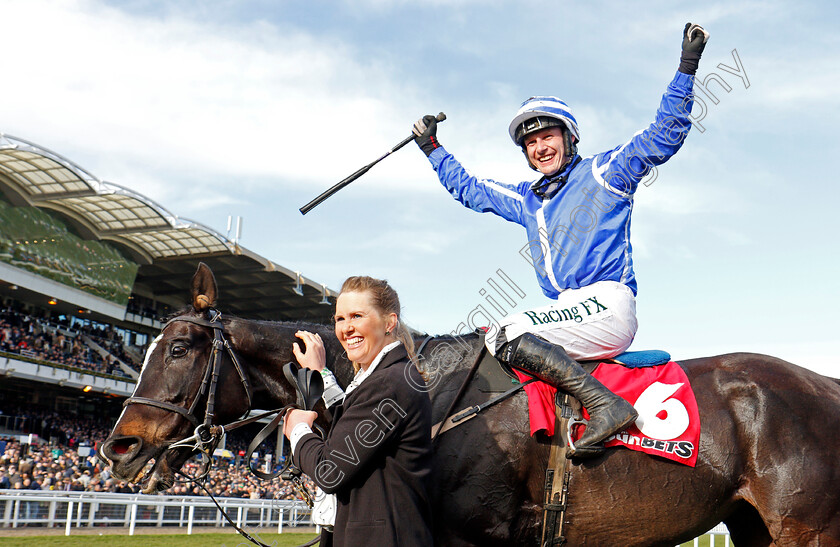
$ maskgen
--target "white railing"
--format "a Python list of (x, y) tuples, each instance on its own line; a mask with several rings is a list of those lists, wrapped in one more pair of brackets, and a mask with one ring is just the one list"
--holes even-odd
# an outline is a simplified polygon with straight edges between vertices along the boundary
[[(722, 522), (704, 534), (709, 536), (709, 547), (715, 547), (716, 543), (716, 538), (721, 538), (723, 547), (730, 547), (731, 543), (731, 539), (727, 528)], [(699, 547), (700, 543), (699, 538), (695, 538), (693, 541), (693, 547)]]
[[(184, 496), (149, 496), (145, 495), (84, 492), (53, 492), (0, 490), (0, 528), (17, 528), (23, 525), (47, 527), (64, 527), (66, 536), (75, 528), (115, 527), (128, 528), (128, 535), (134, 535), (136, 527), (168, 527), (186, 529), (186, 534), (192, 534), (194, 526), (224, 527), (229, 525), (208, 497)], [(219, 502), (234, 522), (241, 528), (265, 528), (277, 526), (278, 533), (282, 533), (284, 526), (312, 526), (310, 510), (302, 500), (255, 500), (236, 498), (219, 498)], [(704, 535), (710, 535), (710, 547), (714, 547), (719, 538), (723, 547), (730, 547), (731, 541), (726, 525), (719, 524)], [(693, 546), (699, 546), (699, 538), (694, 540)]]
[[(162, 527), (185, 528), (187, 534), (192, 534), (193, 528), (205, 526), (218, 527), (230, 526), (208, 497), (188, 496), (154, 496), (134, 494), (0, 490), (0, 528), (16, 528), (21, 526), (64, 527), (66, 536), (75, 528), (115, 527), (128, 528), (128, 535), (134, 535), (136, 527)], [(311, 526), (311, 511), (302, 500), (256, 500), (237, 498), (218, 498), (219, 503), (238, 527), (276, 527), (281, 534), (284, 526)]]

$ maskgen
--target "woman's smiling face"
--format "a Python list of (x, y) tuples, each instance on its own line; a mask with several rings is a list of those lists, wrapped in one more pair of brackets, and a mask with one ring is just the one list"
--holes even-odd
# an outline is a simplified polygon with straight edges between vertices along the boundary
[(341, 293), (336, 300), (335, 325), (335, 333), (346, 352), (349, 360), (360, 365), (364, 370), (370, 365), (385, 345), (394, 340), (393, 335), (389, 335), (385, 332), (392, 332), (396, 326), (397, 321), (396, 314), (384, 315), (374, 306), (371, 293), (367, 291), (353, 291)]

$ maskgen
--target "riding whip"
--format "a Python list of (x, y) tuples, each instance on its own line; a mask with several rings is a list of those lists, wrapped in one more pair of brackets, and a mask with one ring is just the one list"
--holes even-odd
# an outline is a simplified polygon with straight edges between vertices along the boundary
[[(375, 165), (410, 142), (415, 139), (413, 134), (403, 140), (377, 159), (365, 166), (361, 168), (346, 178), (336, 184), (299, 209), (303, 216), (312, 209), (343, 188), (363, 175)], [(437, 122), (441, 122), (446, 119), (446, 115), (441, 111), (435, 118)]]

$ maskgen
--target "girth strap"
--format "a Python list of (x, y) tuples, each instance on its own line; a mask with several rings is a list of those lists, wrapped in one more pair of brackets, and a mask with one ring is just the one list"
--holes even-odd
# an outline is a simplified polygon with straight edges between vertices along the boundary
[(543, 509), (544, 515), (542, 539), (540, 545), (545, 547), (565, 545), (566, 540), (564, 534), (565, 518), (571, 473), (569, 469), (569, 461), (566, 455), (567, 442), (564, 436), (569, 422), (573, 415), (573, 405), (578, 402), (566, 393), (558, 392), (555, 399), (555, 410), (557, 422), (551, 444), (548, 466), (546, 470), (545, 491)]

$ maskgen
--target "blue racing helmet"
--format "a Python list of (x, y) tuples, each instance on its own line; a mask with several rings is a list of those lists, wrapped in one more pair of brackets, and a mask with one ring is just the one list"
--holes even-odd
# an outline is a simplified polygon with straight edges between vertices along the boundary
[(522, 146), (523, 139), (530, 134), (551, 127), (565, 127), (571, 135), (575, 137), (576, 141), (580, 140), (577, 123), (567, 104), (556, 97), (550, 96), (534, 96), (523, 102), (510, 124), (509, 131), (512, 140), (518, 146)]

